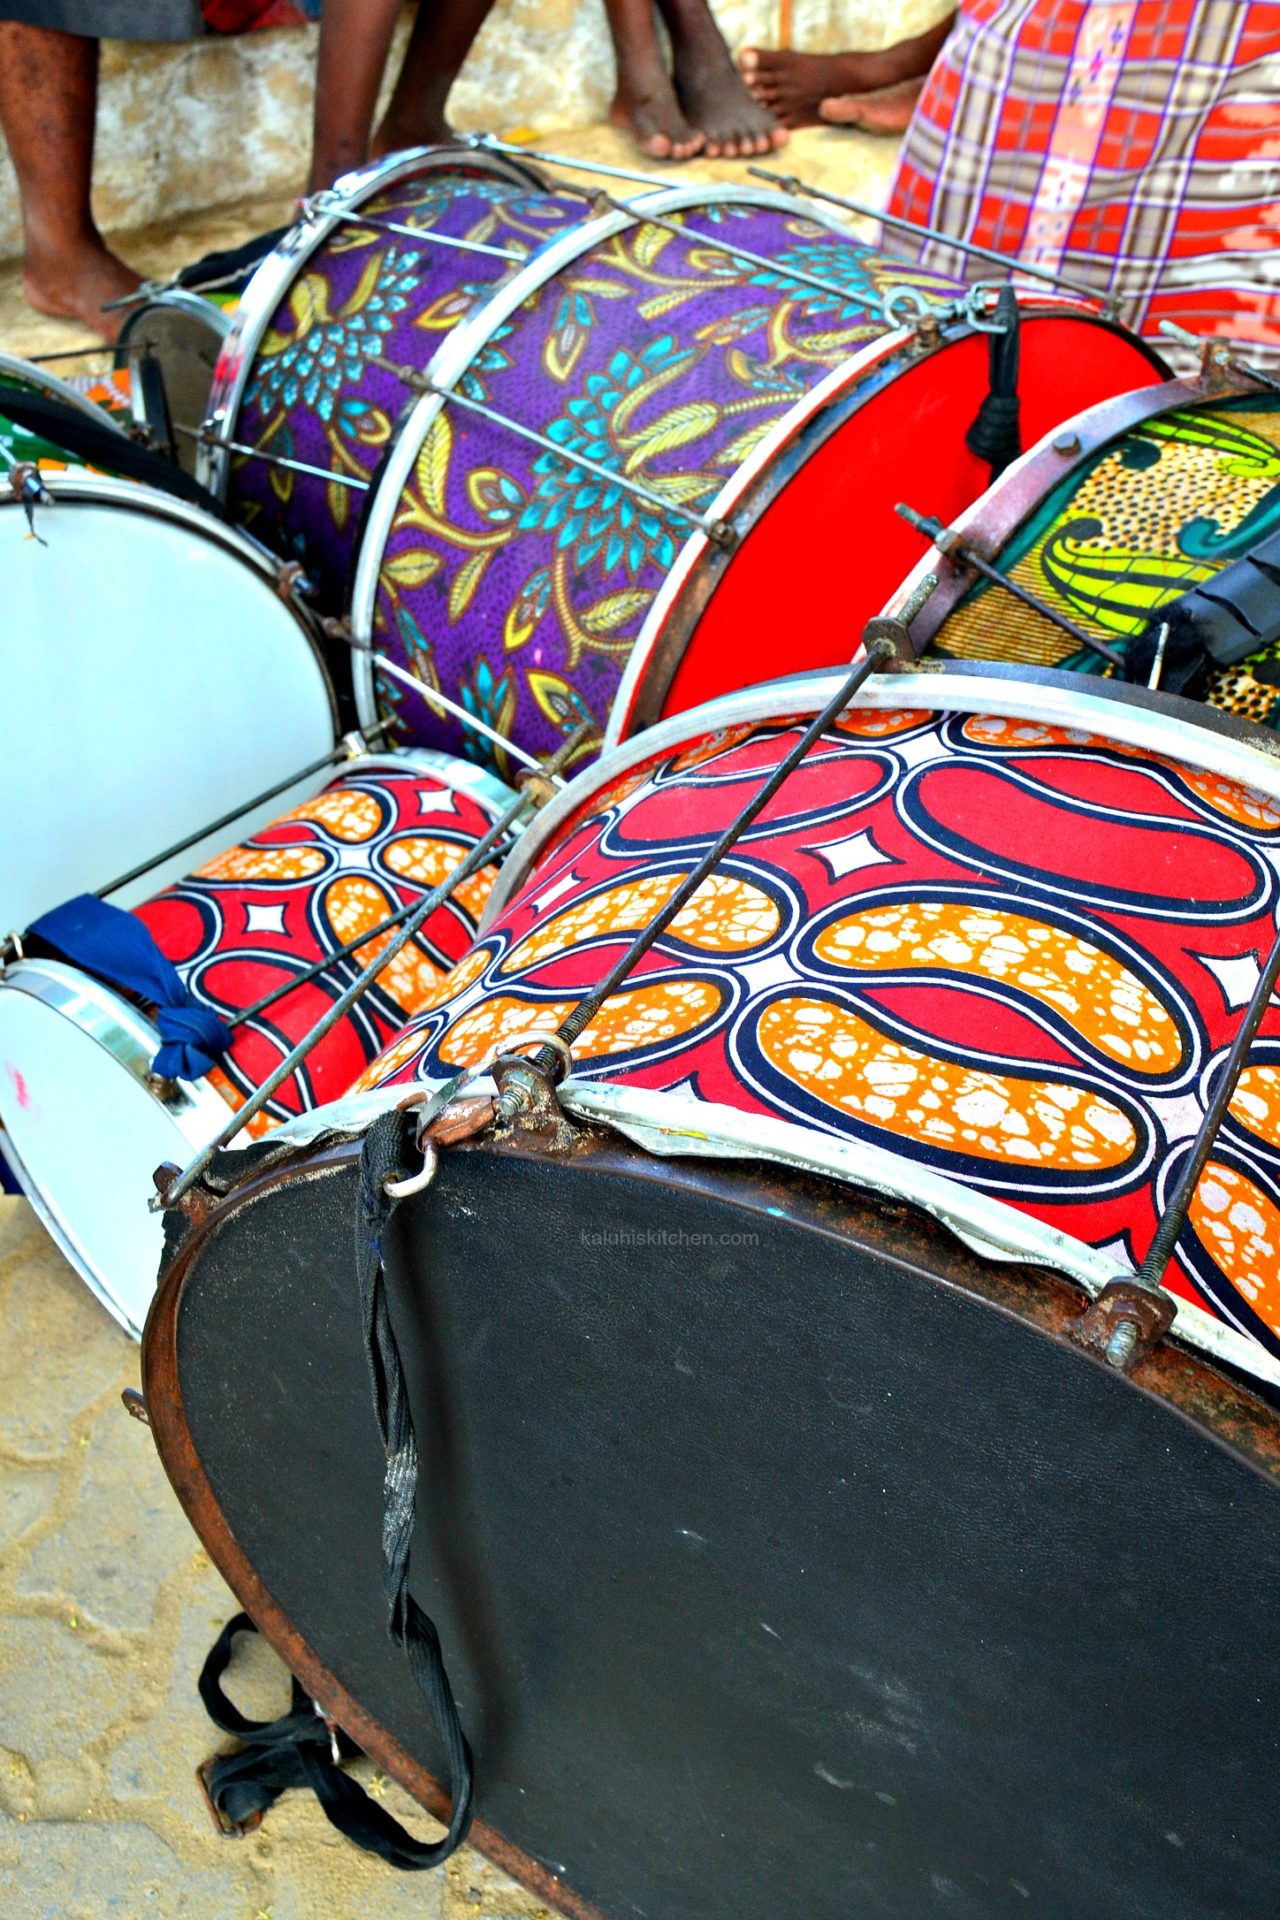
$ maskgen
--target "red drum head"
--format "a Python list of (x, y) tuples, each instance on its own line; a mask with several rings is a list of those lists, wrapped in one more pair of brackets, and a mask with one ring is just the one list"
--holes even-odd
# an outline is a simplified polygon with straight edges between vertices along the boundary
[[(760, 492), (768, 501), (743, 544), (724, 566), (661, 703), (661, 714), (681, 713), (699, 702), (795, 669), (838, 665), (852, 656), (863, 626), (919, 556), (920, 537), (892, 511), (899, 500), (948, 523), (985, 491), (991, 471), (964, 443), (989, 384), (987, 340), (970, 332), (937, 354), (918, 359), (895, 355), (887, 366), (869, 374), (777, 456), (778, 475), (766, 476)], [(1021, 315), (1021, 443), (1029, 447), (1077, 411), (1148, 380), (1152, 360), (1133, 338), (1080, 313), (1038, 311), (1030, 304)]]

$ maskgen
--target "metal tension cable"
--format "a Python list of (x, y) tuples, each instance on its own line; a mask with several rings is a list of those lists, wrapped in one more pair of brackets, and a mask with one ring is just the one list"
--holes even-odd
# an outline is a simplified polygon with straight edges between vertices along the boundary
[(732, 546), (736, 537), (728, 523), (701, 516), (612, 468), (555, 441), (498, 410), (431, 379), (424, 371), (368, 353), (365, 362), (391, 374), (412, 390), (438, 397), (443, 402), (453, 404), (477, 415), (561, 458), (566, 464), (575, 465), (638, 498), (666, 516), (679, 518), (723, 546)]
[[(273, 1004), (355, 954), (383, 934), (402, 924), (415, 910), (415, 902), (409, 902), (345, 944), (329, 952), (297, 973), (290, 976), (280, 985), (252, 1004), (234, 1013), (220, 1016), (228, 1029), (233, 1030), (258, 1016)], [(591, 739), (600, 737), (590, 722), (581, 724), (565, 741), (569, 756), (576, 753)], [(561, 780), (553, 779), (548, 782), (548, 791), (564, 784)]]
[[(236, 1109), (212, 1140), (199, 1151), (162, 1194), (154, 1195), (148, 1202), (149, 1210), (156, 1213), (176, 1206), (194, 1186), (218, 1152), (227, 1146), (267, 1103), (276, 1090), (291, 1076), (313, 1049), (331, 1031), (460, 884), (483, 866), (517, 820), (545, 797), (532, 782), (508, 806), (447, 878), (422, 898), (385, 947), (348, 986), (322, 1018), (283, 1059), (240, 1108)], [(539, 770), (549, 776), (555, 775), (578, 743), (572, 735)]]
[[(566, 186), (564, 190), (588, 200), (601, 211), (621, 212), (644, 224), (656, 225), (683, 239), (694, 240), (726, 255), (761, 267), (777, 278), (792, 281), (835, 296), (845, 305), (860, 304), (850, 289), (764, 255), (733, 245), (717, 235), (702, 232), (646, 209), (643, 203), (616, 199), (604, 192), (588, 193)], [(470, 135), (468, 144), (506, 154), (512, 154), (582, 172), (626, 180), (669, 190), (671, 181), (633, 170), (517, 147), (497, 140), (493, 135)]]
[(303, 200), (300, 208), (302, 217), (310, 223), (322, 218), (339, 223), (354, 224), (446, 248), (503, 259), (522, 265), (530, 256), (527, 252), (507, 249), (364, 215), (359, 208), (350, 206), (340, 200), (331, 205), (325, 204), (328, 195), (320, 193)]
[(1280, 977), (1280, 931), (1274, 930), (1273, 944), (1224, 1061), (1220, 1077), (1142, 1263), (1135, 1273), (1118, 1277), (1106, 1285), (1069, 1331), (1078, 1343), (1100, 1353), (1116, 1370), (1126, 1370), (1160, 1338), (1174, 1320), (1175, 1301), (1162, 1282), (1174, 1254), (1211, 1149), (1223, 1124), (1260, 1025)]
[(344, 475), (336, 471), (323, 469), (311, 464), (275, 454), (235, 441), (222, 439), (207, 424), (197, 429), (181, 423), (174, 423), (174, 431), (205, 446), (261, 461), (267, 464), (299, 472), (358, 491), (370, 491), (372, 484), (369, 480)]
[(528, 1109), (548, 1084), (555, 1085), (565, 1077), (573, 1045), (605, 1003), (674, 920), (807, 755), (820, 736), (848, 706), (871, 673), (897, 659), (896, 649), (886, 637), (871, 637), (866, 644), (866, 653), (761, 787), (687, 875), (668, 900), (596, 987), (581, 998), (529, 1062), (511, 1060), (498, 1107), (508, 1120)]
[(1088, 300), (1108, 313), (1119, 309), (1120, 297), (1114, 294), (1105, 295), (1043, 267), (1031, 264), (974, 243), (955, 238), (941, 231), (808, 184), (794, 175), (784, 175), (757, 165), (749, 165), (747, 171), (790, 193), (797, 193), (841, 208), (915, 237), (937, 243), (969, 256), (998, 265), (1008, 273), (1034, 277)]
[[(530, 771), (545, 772), (545, 763), (427, 682), (378, 652), (371, 641), (357, 638), (345, 620), (324, 618), (318, 623), (325, 637), (348, 646), (352, 651), (369, 657), (374, 670), (407, 686), (438, 711), (446, 714), (498, 747), (510, 758), (519, 762)], [(393, 726), (397, 722), (393, 718), (383, 722), (382, 726)], [(556, 774), (556, 784), (563, 785), (563, 780)]]
[(1123, 672), (1124, 656), (1120, 651), (1085, 631), (1021, 585), (1002, 573), (975, 550), (958, 530), (946, 528), (938, 518), (923, 515), (907, 505), (898, 502), (894, 511), (910, 525), (930, 539), (937, 549), (958, 565), (971, 568), (993, 585), (1003, 590), (1070, 636), (1080, 646), (1094, 652)]

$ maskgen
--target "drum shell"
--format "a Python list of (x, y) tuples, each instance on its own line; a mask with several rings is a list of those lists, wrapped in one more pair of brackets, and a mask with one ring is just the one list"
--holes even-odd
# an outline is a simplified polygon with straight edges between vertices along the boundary
[[(725, 187), (672, 190), (602, 217), (549, 246), (447, 342), (432, 370), (437, 385), (459, 388), (459, 404), (428, 395), (406, 420), (372, 497), (353, 588), (352, 627), (402, 669), (428, 657), (444, 691), (532, 752), (546, 752), (572, 723), (590, 717), (611, 742), (707, 696), (797, 667), (844, 659), (917, 547), (891, 508), (904, 495), (955, 512), (984, 489), (990, 470), (964, 444), (988, 386), (988, 338), (950, 315), (964, 288), (881, 255), (786, 197)], [(1114, 393), (1148, 377), (1151, 353), (1092, 314), (1027, 296), (1023, 305), (1023, 427), (1034, 435), (1088, 394)], [(404, 738), (483, 755), (460, 722), (437, 717), (409, 688), (383, 682), (368, 659), (357, 660), (356, 697), (365, 718), (393, 705)], [(943, 312), (936, 353), (885, 317), (884, 303), (904, 279)], [(688, 238), (643, 222), (643, 207), (688, 229)], [(620, 475), (615, 486), (572, 459), (574, 451)], [(768, 272), (734, 252), (735, 243), (779, 265)]]
[[(957, 523), (986, 559), (1052, 612), (1119, 653), (1183, 591), (1205, 584), (1273, 529), (1280, 495), (1280, 404), (1270, 393), (1179, 380), (1141, 390), (1080, 413), (1029, 451)], [(1017, 663), (1109, 675), (1113, 667), (1035, 609), (965, 569), (942, 565), (927, 555), (888, 602), (889, 611), (904, 605), (916, 581), (932, 567), (941, 583), (911, 625), (914, 644), (944, 657)], [(1275, 647), (1270, 645), (1231, 668), (1210, 671), (1204, 697), (1214, 706), (1276, 728), (1280, 723)]]
[(234, 317), (236, 301), (208, 298), (180, 287), (158, 293), (128, 313), (118, 339), (118, 353), (124, 365), (131, 367), (145, 345), (162, 378), (168, 421), (153, 419), (147, 423), (155, 440), (161, 440), (172, 430), (174, 454), (182, 468), (195, 478), (200, 462), (200, 443), (196, 437), (204, 426), (209, 410), (214, 372)]
[[(899, 1920), (958, 1911), (1002, 1918), (1033, 1897), (1048, 1920), (1265, 1912), (1276, 1888), (1274, 1778), (1266, 1765), (1274, 1649), (1256, 1635), (1276, 1566), (1275, 1418), (1208, 1370), (1187, 1372), (1189, 1419), (1177, 1416), (1174, 1354), (1142, 1363), (1136, 1386), (1089, 1362), (1061, 1336), (1079, 1301), (1040, 1270), (994, 1272), (907, 1212), (750, 1167), (673, 1166), (586, 1130), (561, 1157), (532, 1135), (442, 1153), (436, 1184), (402, 1209), (388, 1254), (389, 1295), (423, 1461), (413, 1548), (414, 1594), (435, 1619), (477, 1764), (477, 1844), (576, 1920), (641, 1908), (683, 1920), (766, 1920), (794, 1908), (827, 1920), (864, 1910)], [(374, 1758), (439, 1814), (438, 1746), (384, 1625), (379, 1556), (384, 1463), (339, 1259), (357, 1203), (357, 1151), (349, 1146), (255, 1180), (222, 1164), (217, 1187), (236, 1189), (184, 1247), (153, 1311), (143, 1358), (152, 1429), (179, 1497), (217, 1565), (304, 1684)], [(1207, 1438), (1214, 1395), (1240, 1449)], [(1204, 1605), (1213, 1607), (1215, 1657), (1196, 1653)], [(303, 1248), (297, 1276), (278, 1283), (286, 1250)], [(1260, 1782), (1225, 1828), (1241, 1778)], [(1071, 1776), (1073, 1818), (1062, 1817), (1061, 1780)], [(326, 1380), (323, 1409), (305, 1383)]]

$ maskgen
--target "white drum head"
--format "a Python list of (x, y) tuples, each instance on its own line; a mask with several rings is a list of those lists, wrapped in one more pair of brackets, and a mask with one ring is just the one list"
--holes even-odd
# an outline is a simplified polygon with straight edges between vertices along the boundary
[(0, 985), (0, 1124), (5, 1155), (55, 1240), (115, 1318), (137, 1338), (154, 1291), (163, 1248), (162, 1217), (149, 1211), (155, 1169), (168, 1160), (182, 1164), (229, 1114), (224, 1102), (207, 1086), (179, 1089), (180, 1111), (171, 1110), (151, 1093), (144, 1080), (158, 1042), (153, 1028), (124, 1001), (67, 965), (44, 962), (15, 965)]
[(198, 510), (147, 489), (98, 475), (49, 475), (54, 506), (36, 509), (36, 540), (19, 504), (0, 505), (0, 594), (5, 640), (0, 660), (0, 709), (7, 722), (7, 750), (0, 765), (0, 818), (6, 823), (0, 865), (0, 936), (80, 892), (93, 890), (228, 812), (239, 816), (111, 899), (123, 907), (144, 898), (316, 791), (316, 772), (249, 814), (245, 801), (324, 756), (335, 744), (335, 720), (329, 683), (299, 613), (277, 595), (271, 571), (250, 542)]

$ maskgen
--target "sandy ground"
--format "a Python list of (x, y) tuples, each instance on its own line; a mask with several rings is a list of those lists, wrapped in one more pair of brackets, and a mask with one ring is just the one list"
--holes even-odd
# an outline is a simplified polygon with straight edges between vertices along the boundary
[[(175, 1920), (498, 1920), (546, 1912), (537, 1902), (469, 1850), (438, 1874), (403, 1876), (353, 1849), (328, 1826), (315, 1803), (295, 1794), (277, 1805), (258, 1834), (237, 1842), (216, 1835), (197, 1791), (193, 1770), (220, 1743), (196, 1696), (195, 1677), (210, 1642), (237, 1604), (190, 1532), (143, 1427), (123, 1412), (120, 1391), (138, 1381), (139, 1355), (50, 1244), (25, 1201), (0, 1201), (0, 1718), (0, 1913), (8, 1920)], [(183, 264), (288, 220), (291, 202), (267, 199), (115, 237), (119, 250), (142, 271), (160, 279)], [(815, 129), (797, 136), (779, 164), (813, 182), (879, 204), (887, 191), (896, 151), (890, 142)], [(0, 263), (0, 347), (27, 356), (91, 344), (82, 328), (36, 315), (23, 302), (18, 265)], [(239, 1698), (248, 1712), (266, 1716), (287, 1706), (287, 1679), (269, 1649), (257, 1648)], [(622, 136), (604, 127), (559, 136), (553, 144), (570, 155), (629, 166), (635, 158)], [(419, 1833), (431, 1830), (426, 1817), (365, 1763), (363, 1775)], [(746, 179), (742, 163), (696, 163), (665, 178)]]
[[(206, 214), (113, 236), (113, 243), (139, 272), (161, 279), (191, 261), (286, 222), (291, 216), (293, 201), (279, 198), (245, 202)], [(781, 154), (760, 163), (784, 172), (794, 172), (808, 182), (877, 206), (884, 203), (896, 158), (896, 142), (833, 129), (808, 129), (800, 131)], [(0, 348), (28, 356), (91, 344), (91, 337), (79, 324), (46, 319), (32, 311), (22, 298), (20, 268), (16, 261), (0, 261)], [(626, 139), (610, 126), (547, 135), (546, 145), (575, 158), (603, 161), (610, 165), (643, 167)], [(663, 185), (700, 179), (751, 182), (743, 162), (694, 162), (660, 171)], [(629, 190), (626, 182), (600, 182), (621, 195)]]

